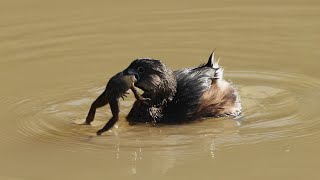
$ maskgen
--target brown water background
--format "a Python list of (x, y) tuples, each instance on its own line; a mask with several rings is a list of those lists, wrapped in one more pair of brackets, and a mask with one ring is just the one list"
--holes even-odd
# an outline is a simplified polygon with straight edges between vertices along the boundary
[[(290, 0), (195, 1), (191, 2), (179, 1), (36, 1), (0, 0), (0, 109), (0, 180), (87, 179), (217, 179), (221, 180), (276, 179), (304, 179), (313, 180), (320, 179), (320, 140), (320, 74), (319, 70), (320, 46), (320, 1)], [(160, 59), (172, 69), (195, 66), (206, 61), (211, 51), (216, 48), (216, 55), (223, 57), (219, 63), (225, 68), (225, 77), (239, 87), (244, 109), (244, 117), (236, 119), (213, 119), (181, 126), (160, 126), (154, 127), (147, 125), (129, 126), (125, 118), (134, 100), (132, 94), (121, 103), (121, 119), (117, 125), (103, 136), (97, 138), (94, 133), (112, 116), (108, 107), (99, 110), (93, 127), (80, 126), (73, 123), (83, 121), (91, 103), (104, 88), (106, 83), (111, 76), (127, 67), (132, 60), (139, 57), (150, 57)]]

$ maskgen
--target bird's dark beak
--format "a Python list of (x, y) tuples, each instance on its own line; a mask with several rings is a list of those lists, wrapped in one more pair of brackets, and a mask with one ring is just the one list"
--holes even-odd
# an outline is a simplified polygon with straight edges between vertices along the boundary
[(137, 70), (130, 68), (128, 68), (123, 71), (123, 75), (134, 75), (138, 82), (140, 80), (140, 76)]

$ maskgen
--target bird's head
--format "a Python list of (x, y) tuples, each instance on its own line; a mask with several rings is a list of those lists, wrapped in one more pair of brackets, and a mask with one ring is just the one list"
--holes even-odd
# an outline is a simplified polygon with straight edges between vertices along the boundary
[(172, 70), (167, 67), (159, 60), (152, 59), (148, 58), (141, 58), (135, 60), (130, 64), (128, 68), (123, 71), (124, 75), (134, 75), (137, 80), (135, 86), (143, 90), (144, 91), (143, 96), (151, 99), (154, 105), (162, 105), (167, 102), (172, 100), (174, 95), (175, 95), (176, 91), (177, 84), (175, 75), (173, 74)]

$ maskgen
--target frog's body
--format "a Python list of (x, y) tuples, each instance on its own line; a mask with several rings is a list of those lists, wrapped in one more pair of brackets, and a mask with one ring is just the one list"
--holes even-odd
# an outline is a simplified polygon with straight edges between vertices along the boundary
[(135, 76), (131, 75), (123, 75), (123, 72), (119, 72), (114, 76), (108, 82), (105, 90), (92, 104), (86, 119), (85, 124), (90, 124), (94, 119), (96, 109), (106, 105), (109, 103), (113, 116), (107, 123), (104, 127), (97, 132), (97, 135), (99, 135), (113, 127), (114, 124), (118, 121), (119, 117), (119, 98), (121, 97), (123, 98), (126, 94), (126, 92), (130, 89), (132, 90), (137, 100), (142, 100), (143, 98), (142, 97), (135, 88), (133, 84), (137, 81), (136, 80)]

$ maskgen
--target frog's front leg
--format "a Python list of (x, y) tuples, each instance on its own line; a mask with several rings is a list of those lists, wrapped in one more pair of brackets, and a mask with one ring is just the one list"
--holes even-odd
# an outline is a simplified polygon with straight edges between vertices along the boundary
[(148, 104), (151, 105), (151, 99), (149, 98), (144, 98), (138, 91), (134, 85), (132, 85), (130, 89), (131, 89), (137, 101), (144, 104)]

